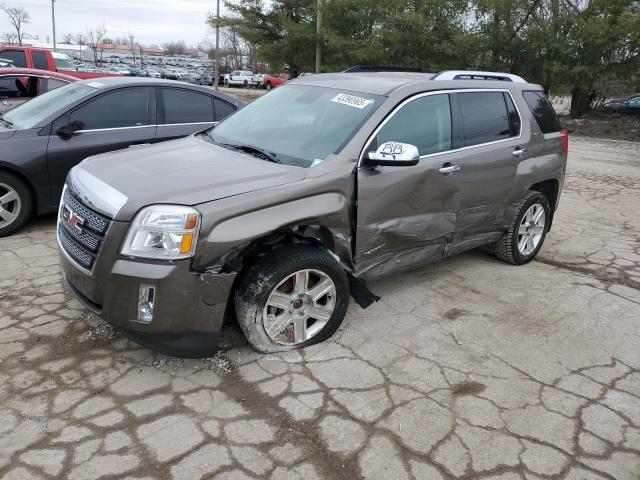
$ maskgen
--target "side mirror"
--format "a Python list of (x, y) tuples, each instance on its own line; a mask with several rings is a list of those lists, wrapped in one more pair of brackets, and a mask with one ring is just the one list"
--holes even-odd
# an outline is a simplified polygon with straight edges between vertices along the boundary
[(60, 137), (66, 139), (71, 138), (78, 131), (83, 129), (85, 125), (79, 121), (74, 121), (69, 124), (64, 126), (57, 129), (55, 133)]
[(419, 150), (415, 145), (404, 143), (390, 141), (381, 144), (375, 152), (368, 152), (366, 158), (366, 164), (372, 166), (415, 166), (419, 161)]

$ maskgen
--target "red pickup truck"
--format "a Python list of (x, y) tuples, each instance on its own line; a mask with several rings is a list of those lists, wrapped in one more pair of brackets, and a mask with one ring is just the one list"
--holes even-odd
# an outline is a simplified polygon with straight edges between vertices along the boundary
[(262, 87), (269, 90), (287, 82), (290, 79), (289, 74), (283, 73), (278, 76), (273, 76), (265, 74), (262, 79)]
[(71, 66), (57, 65), (52, 53), (48, 50), (41, 48), (28, 47), (13, 45), (0, 45), (0, 59), (9, 60), (13, 67), (22, 68), (29, 68), (59, 72), (82, 79), (94, 78), (112, 76), (121, 76), (117, 74), (101, 73), (78, 72), (72, 69)]

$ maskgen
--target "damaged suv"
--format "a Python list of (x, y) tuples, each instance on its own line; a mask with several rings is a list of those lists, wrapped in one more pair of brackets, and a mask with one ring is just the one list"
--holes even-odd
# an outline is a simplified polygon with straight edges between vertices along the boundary
[(71, 292), (87, 307), (137, 341), (170, 354), (201, 356), (214, 352), (225, 314), (234, 315), (251, 346), (264, 353), (312, 345), (333, 335), (346, 314), (350, 293), (363, 308), (376, 299), (364, 282), (369, 279), (432, 262), (478, 246), (489, 245), (500, 259), (519, 266), (536, 257), (551, 226), (565, 176), (568, 141), (542, 88), (513, 75), (472, 72), (444, 72), (438, 75), (388, 72), (327, 74), (298, 78), (254, 101), (213, 128), (180, 140), (92, 156), (69, 172), (61, 203), (57, 231), (63, 276)]

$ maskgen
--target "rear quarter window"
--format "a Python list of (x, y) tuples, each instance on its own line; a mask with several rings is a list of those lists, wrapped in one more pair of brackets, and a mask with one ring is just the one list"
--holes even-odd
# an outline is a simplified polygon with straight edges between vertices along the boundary
[(543, 134), (561, 131), (562, 127), (554, 109), (547, 97), (542, 91), (524, 91), (523, 96), (533, 115), (539, 127)]

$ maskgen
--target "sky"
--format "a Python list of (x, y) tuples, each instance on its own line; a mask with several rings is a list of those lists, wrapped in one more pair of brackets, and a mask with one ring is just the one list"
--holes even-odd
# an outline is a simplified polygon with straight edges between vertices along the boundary
[[(144, 45), (161, 44), (168, 41), (183, 40), (188, 44), (195, 45), (212, 32), (205, 23), (207, 13), (216, 11), (216, 0), (55, 0), (56, 37), (59, 42), (66, 33), (76, 34), (86, 32), (87, 27), (95, 27), (105, 23), (108, 37), (127, 37), (129, 31), (134, 34), (136, 41)], [(45, 41), (52, 36), (51, 16), (51, 0), (0, 0), (0, 4), (9, 7), (23, 7), (30, 13), (31, 22), (23, 28), (25, 32), (39, 36), (39, 41)], [(0, 11), (0, 33), (8, 32), (12, 29), (4, 13)], [(225, 2), (221, 1), (221, 11)]]

